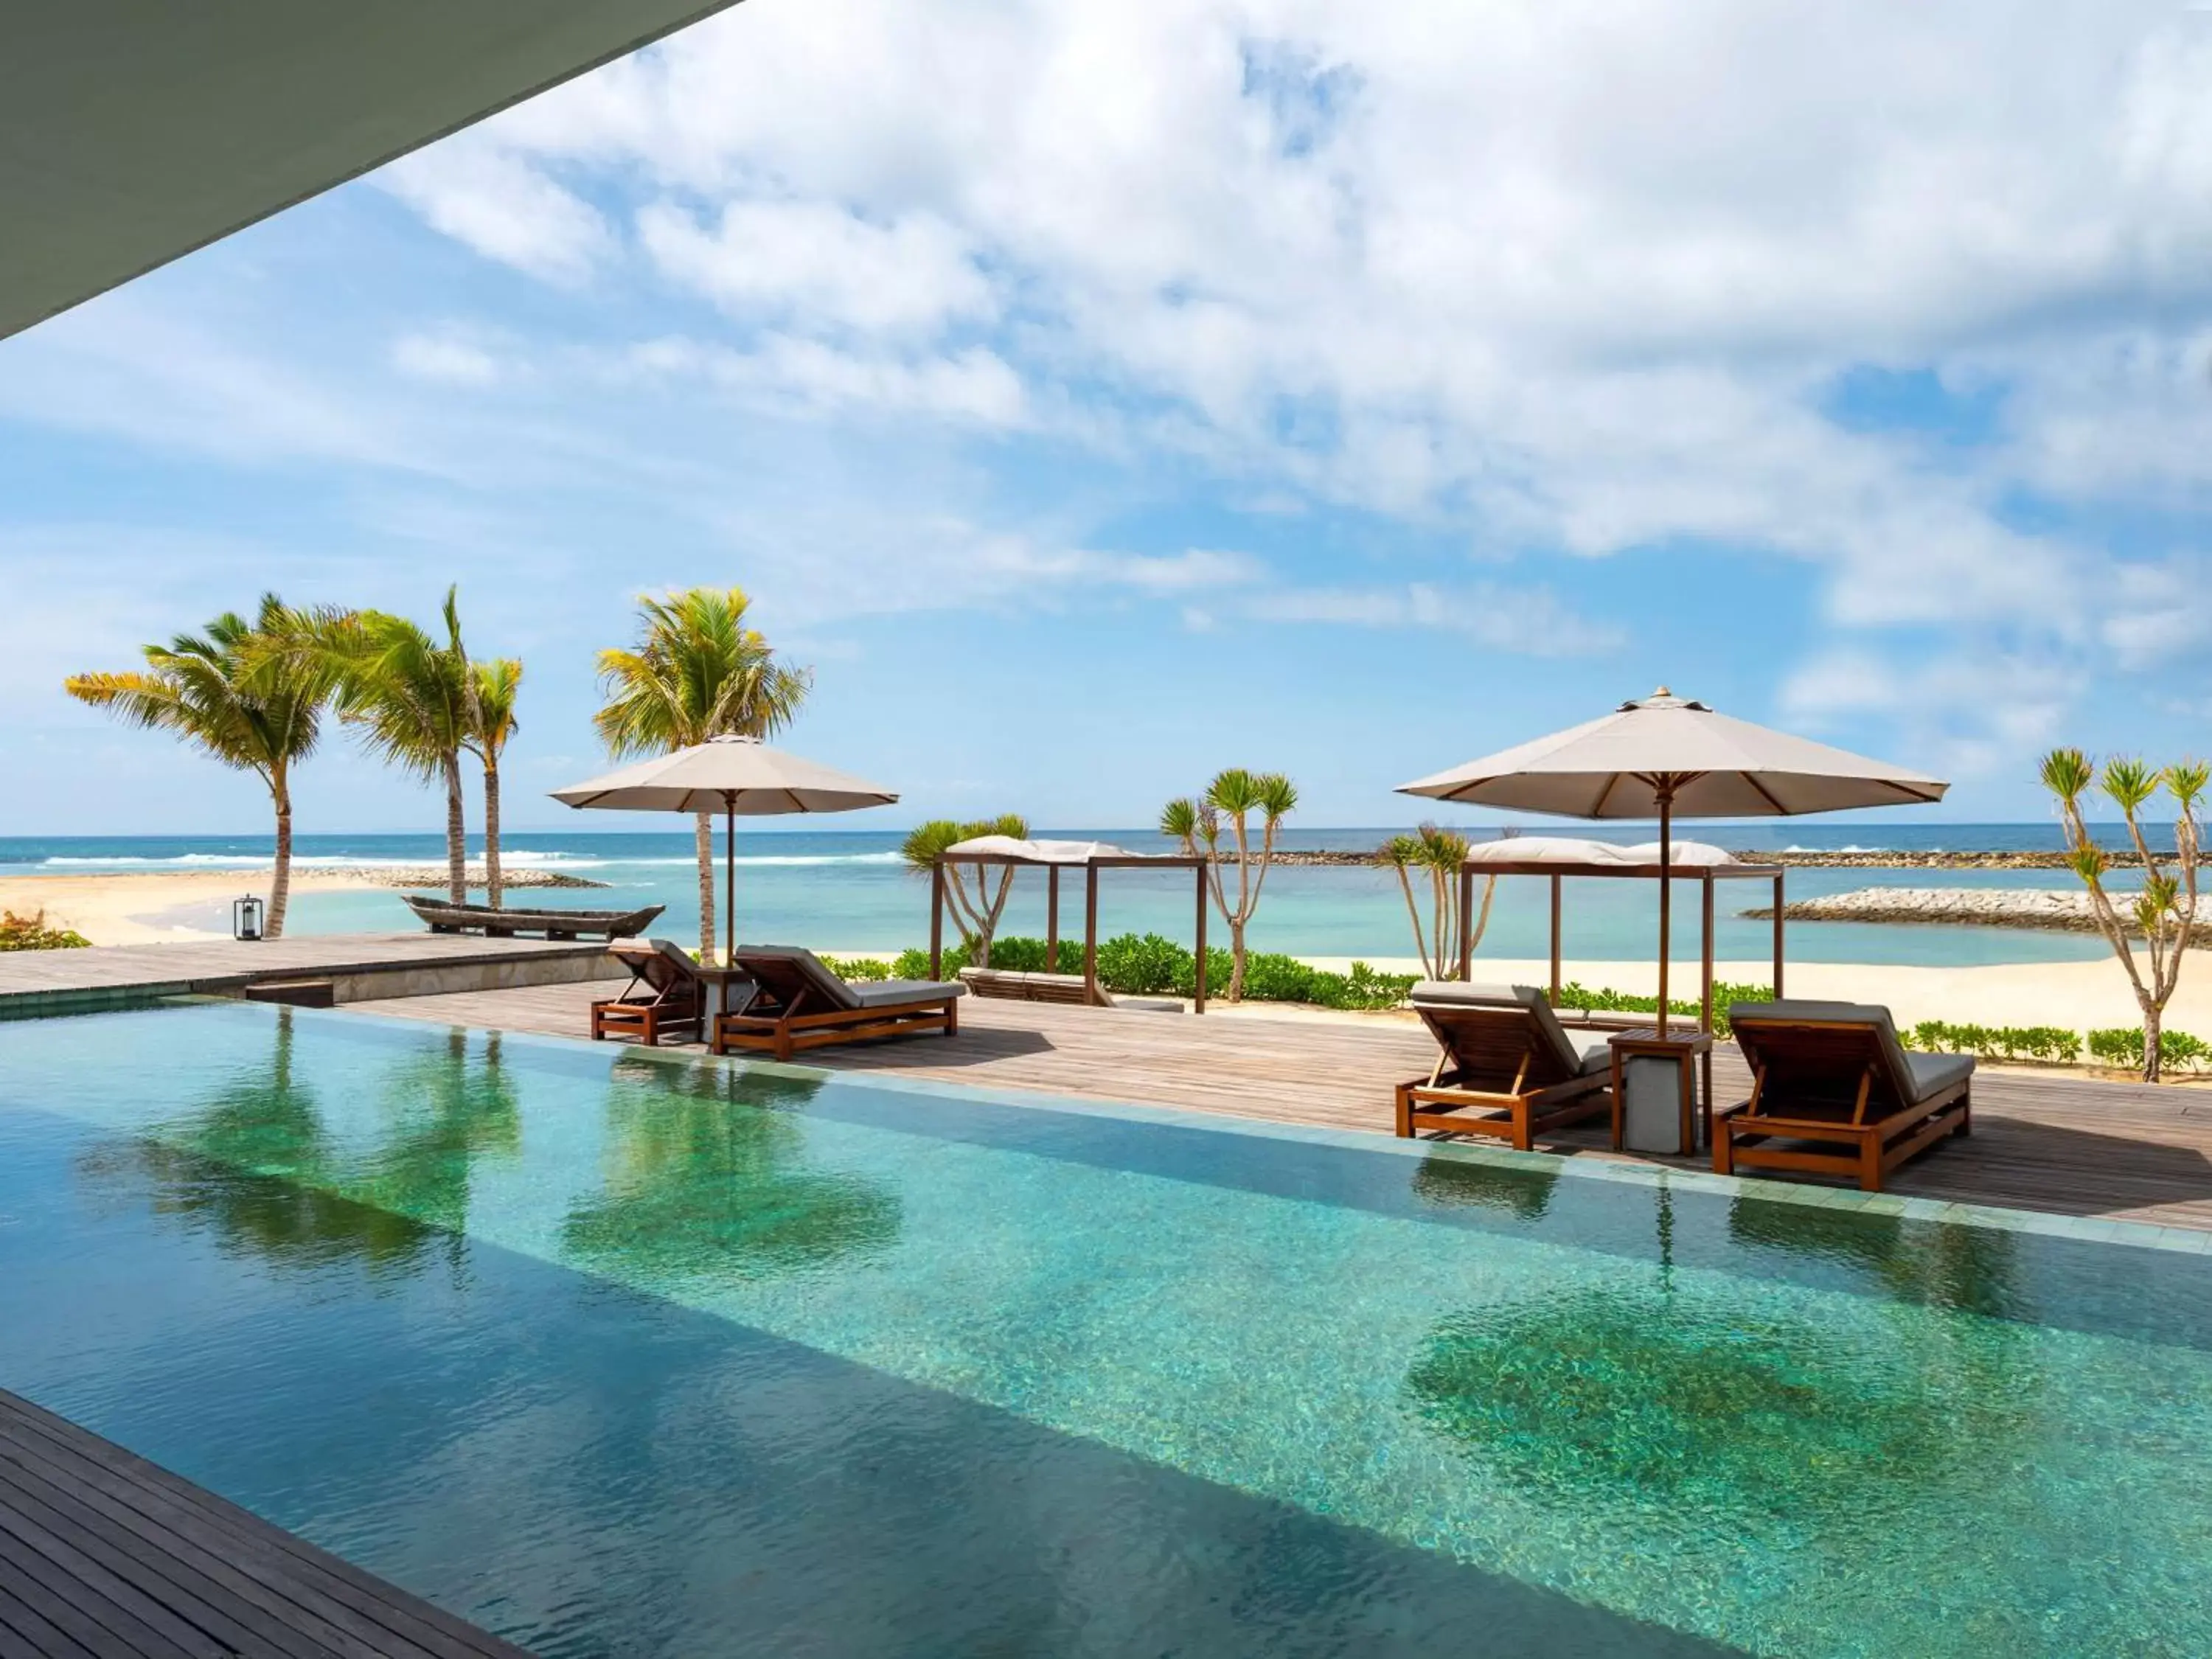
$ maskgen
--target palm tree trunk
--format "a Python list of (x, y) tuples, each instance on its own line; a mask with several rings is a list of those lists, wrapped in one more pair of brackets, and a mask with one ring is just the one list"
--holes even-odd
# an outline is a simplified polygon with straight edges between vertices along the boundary
[(443, 763), (447, 791), (447, 830), (449, 900), (456, 905), (466, 903), (468, 889), (465, 853), (465, 831), (462, 776), (457, 752), (447, 754)]
[(2161, 1079), (2161, 1064), (2162, 1009), (2146, 1000), (2143, 1005), (2144, 1062), (2142, 1075), (2145, 1081), (2154, 1083)]
[(292, 844), (293, 815), (288, 779), (281, 769), (270, 780), (276, 810), (275, 853), (270, 898), (264, 930), (265, 939), (275, 939), (282, 936), (288, 906)]
[(502, 877), (500, 850), (500, 782), (496, 757), (487, 755), (483, 763), (485, 861), (489, 906), (496, 909), (502, 906)]
[(700, 903), (700, 945), (702, 963), (713, 963), (716, 950), (715, 901), (714, 870), (713, 821), (711, 814), (696, 814), (695, 829)]
[(1224, 1000), (1231, 1003), (1242, 1002), (1246, 975), (1247, 958), (1245, 941), (1245, 920), (1240, 915), (1232, 915), (1230, 920), (1232, 959), (1232, 973)]

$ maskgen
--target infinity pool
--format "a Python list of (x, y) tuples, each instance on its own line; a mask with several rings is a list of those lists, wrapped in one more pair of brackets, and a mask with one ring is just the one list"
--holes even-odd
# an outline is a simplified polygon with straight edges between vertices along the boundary
[(0, 1382), (543, 1654), (1386, 1654), (2206, 1655), (2212, 1641), (2212, 1256), (2001, 1227), (1920, 1220), (1841, 1194), (1776, 1200), (1486, 1154), (1211, 1125), (333, 1014), (216, 1005), (0, 1024)]

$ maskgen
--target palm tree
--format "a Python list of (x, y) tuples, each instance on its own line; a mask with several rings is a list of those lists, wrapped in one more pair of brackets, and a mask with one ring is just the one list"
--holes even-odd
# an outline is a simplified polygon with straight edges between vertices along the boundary
[(340, 719), (362, 731), (368, 752), (428, 782), (444, 784), (447, 799), (447, 838), (449, 900), (457, 904), (467, 900), (465, 830), (460, 756), (471, 739), (471, 681), (457, 610), (457, 588), (449, 588), (442, 610), (447, 639), (441, 644), (410, 619), (377, 611), (323, 613), (317, 620), (317, 656), (326, 662), (337, 680)]
[[(1427, 977), (1437, 981), (1458, 978), (1460, 948), (1455, 888), (1469, 850), (1466, 836), (1431, 823), (1422, 823), (1414, 836), (1399, 835), (1386, 840), (1376, 854), (1378, 860), (1395, 872), (1410, 914), (1418, 953)], [(1487, 878), (1480, 917), (1472, 928), (1466, 949), (1479, 945), (1491, 913), (1497, 877)], [(1429, 878), (1431, 927), (1425, 933), (1420, 911), (1413, 893), (1413, 872), (1425, 872)]]
[[(1173, 799), (1162, 810), (1161, 833), (1178, 843), (1186, 855), (1204, 858), (1211, 891), (1230, 928), (1233, 965), (1226, 1000), (1241, 1001), (1248, 963), (1246, 932), (1273, 858), (1280, 821), (1297, 807), (1297, 788), (1282, 773), (1255, 774), (1240, 767), (1218, 773), (1202, 798)], [(1225, 822), (1234, 842), (1239, 895), (1233, 906), (1228, 899), (1221, 869), (1220, 837)], [(1261, 815), (1260, 846), (1252, 845), (1248, 817), (1255, 811)]]
[(287, 648), (311, 629), (312, 618), (265, 593), (253, 623), (232, 612), (216, 617), (199, 635), (178, 635), (167, 646), (146, 645), (144, 671), (75, 675), (64, 682), (67, 694), (92, 706), (110, 708), (133, 725), (180, 734), (225, 765), (255, 773), (268, 787), (276, 811), (275, 861), (264, 935), (281, 938), (288, 904), (292, 839), (291, 768), (312, 751), (319, 738), (321, 716), (332, 695), (331, 674), (313, 655)]
[[(743, 590), (701, 587), (639, 599), (639, 634), (634, 647), (601, 651), (597, 665), (605, 702), (594, 717), (596, 729), (615, 758), (671, 752), (726, 734), (767, 738), (790, 722), (811, 690), (812, 671), (790, 667), (778, 659), (762, 634), (745, 625), (750, 600)], [(696, 820), (702, 957), (711, 960), (715, 950), (714, 896), (711, 815), (702, 813)]]
[[(945, 862), (945, 900), (965, 945), (970, 965), (988, 968), (992, 942), (1009, 896), (1015, 866), (1000, 866), (994, 890), (988, 866), (980, 864), (965, 866), (976, 884), (972, 899), (967, 891), (962, 863)], [(1019, 814), (1006, 814), (997, 818), (962, 823), (951, 820), (931, 820), (918, 826), (908, 835), (901, 848), (902, 859), (914, 873), (933, 877), (946, 849), (966, 841), (994, 835), (1025, 841), (1030, 834), (1027, 820)], [(1047, 963), (1047, 971), (1054, 971), (1057, 964)]]
[(503, 891), (500, 848), (500, 759), (505, 745), (517, 730), (516, 707), (524, 665), (515, 659), (492, 659), (468, 663), (469, 696), (468, 745), (482, 763), (483, 779), (485, 867), (488, 902), (494, 909), (501, 907)]

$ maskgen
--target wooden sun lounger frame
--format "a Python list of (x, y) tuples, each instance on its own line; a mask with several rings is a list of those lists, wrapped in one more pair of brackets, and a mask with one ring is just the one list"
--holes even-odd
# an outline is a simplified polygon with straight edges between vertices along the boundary
[[(1398, 1084), (1395, 1089), (1395, 1132), (1400, 1138), (1413, 1138), (1420, 1129), (1480, 1134), (1507, 1140), (1516, 1151), (1532, 1152), (1536, 1136), (1610, 1111), (1610, 1071), (1578, 1074), (1529, 1089), (1531, 1066), (1542, 1058), (1534, 1039), (1535, 1014), (1524, 1014), (1522, 1043), (1479, 1044), (1476, 1066), (1468, 1065), (1468, 1044), (1456, 1038), (1449, 1047), (1439, 1036), (1440, 1057), (1429, 1077)], [(1504, 1091), (1474, 1087), (1461, 1079), (1476, 1076), (1494, 1079), (1510, 1063), (1514, 1068)], [(1473, 1012), (1474, 1009), (1446, 1007), (1423, 1009), (1424, 1012)], [(1495, 1030), (1509, 1029), (1509, 1021), (1493, 1018), (1481, 1022)], [(1480, 1066), (1484, 1057), (1494, 1062), (1486, 1069)]]
[[(696, 975), (685, 975), (685, 962), (654, 945), (612, 941), (608, 951), (630, 970), (630, 983), (618, 997), (594, 1001), (590, 1008), (590, 1036), (594, 1042), (611, 1037), (624, 1038), (648, 1046), (658, 1046), (665, 1036), (677, 1036), (696, 1041), (702, 1037), (705, 1016), (705, 985)], [(654, 985), (648, 969), (657, 963), (671, 975), (667, 986)], [(632, 1000), (632, 993), (641, 986), (656, 993), (650, 1001)], [(689, 1012), (681, 1006), (680, 994), (688, 993)]]
[[(941, 1033), (949, 1038), (957, 1035), (957, 994), (945, 994), (905, 1002), (850, 1008), (823, 1006), (817, 988), (794, 965), (795, 992), (779, 1007), (774, 1006), (775, 993), (757, 970), (745, 963), (740, 950), (738, 965), (753, 972), (761, 990), (745, 1012), (722, 1014), (713, 1022), (708, 1039), (710, 1050), (718, 1055), (737, 1051), (767, 1053), (778, 1060), (788, 1060), (798, 1051), (851, 1042)], [(755, 1012), (763, 997), (769, 1000), (772, 1012)]]
[[(1715, 1172), (1728, 1176), (1746, 1170), (1767, 1170), (1829, 1176), (1856, 1181), (1861, 1191), (1879, 1192), (1890, 1172), (1942, 1139), (1972, 1133), (1971, 1073), (1923, 1099), (1869, 1119), (1879, 1085), (1900, 1098), (1895, 1079), (1885, 1084), (1880, 1073), (1888, 1068), (1877, 1029), (1860, 1021), (1778, 1019), (1758, 1024), (1796, 1032), (1824, 1031), (1859, 1040), (1837, 1043), (1839, 1073), (1856, 1057), (1860, 1064), (1856, 1093), (1846, 1119), (1839, 1102), (1826, 1115), (1773, 1109), (1767, 1091), (1769, 1066), (1754, 1062), (1753, 1091), (1747, 1101), (1713, 1119), (1711, 1140)], [(1844, 1147), (1845, 1151), (1827, 1152), (1766, 1144), (1771, 1141), (1805, 1141)]]

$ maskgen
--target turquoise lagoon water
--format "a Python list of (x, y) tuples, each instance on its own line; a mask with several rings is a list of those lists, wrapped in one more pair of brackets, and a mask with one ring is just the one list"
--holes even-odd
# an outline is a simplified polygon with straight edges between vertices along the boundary
[(1917, 1217), (1896, 1200), (1592, 1176), (1547, 1160), (1219, 1126), (338, 1015), (222, 1005), (0, 1024), (0, 1382), (544, 1654), (1340, 1654), (2201, 1655), (2212, 1650), (2212, 1277), (2203, 1253)]
[[(739, 830), (738, 905), (746, 936), (842, 951), (894, 951), (927, 943), (928, 886), (901, 866), (896, 832)], [(1305, 867), (1272, 872), (1252, 932), (1254, 948), (1312, 957), (1408, 957), (1414, 952), (1402, 896), (1391, 873), (1365, 868)], [(659, 931), (696, 939), (696, 876), (689, 833), (517, 834), (504, 842), (509, 864), (553, 868), (607, 884), (602, 890), (548, 890), (533, 901), (574, 906), (665, 904)], [(1791, 960), (1952, 966), (2100, 958), (2107, 949), (2096, 937), (2016, 930), (1821, 923), (1791, 927)], [(245, 868), (267, 862), (267, 842), (249, 838), (0, 838), (0, 874)], [(1685, 833), (1733, 848), (2057, 848), (2054, 824), (1766, 823), (1692, 825)], [(1656, 936), (1656, 900), (1648, 884), (1587, 879), (1566, 884), (1565, 948), (1570, 959), (1646, 961)], [(1102, 925), (1108, 933), (1153, 931), (1188, 943), (1194, 928), (1189, 881), (1182, 875), (1118, 871), (1102, 878)], [(2066, 887), (2076, 879), (2066, 872), (1800, 868), (1788, 876), (1790, 895), (1803, 898), (1874, 886)], [(1481, 954), (1502, 959), (1540, 959), (1549, 951), (1547, 885), (1526, 878), (1501, 881)], [(443, 864), (443, 841), (435, 836), (307, 836), (298, 844), (304, 868)], [(394, 892), (368, 890), (298, 895), (289, 926), (296, 933), (375, 930), (416, 926)], [(1763, 883), (1721, 885), (1716, 945), (1721, 959), (1765, 960), (1771, 950), (1771, 926), (1737, 915), (1770, 896)], [(1043, 934), (1044, 879), (1034, 871), (1018, 877), (1005, 922), (1009, 932)], [(1372, 850), (1388, 830), (1291, 830), (1285, 844), (1297, 848)], [(1530, 823), (1528, 834), (1589, 834), (1623, 842), (1650, 840), (1651, 828)], [(1696, 894), (1686, 886), (1674, 926), (1678, 957), (1693, 963), (1698, 954)], [(1169, 850), (1152, 830), (1052, 831), (1109, 841), (1141, 853)], [(216, 902), (169, 918), (181, 924), (228, 931), (228, 905)], [(1080, 928), (1080, 884), (1063, 883), (1063, 927)]]

